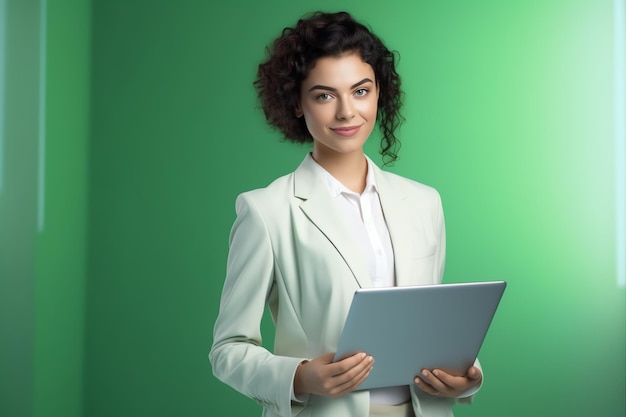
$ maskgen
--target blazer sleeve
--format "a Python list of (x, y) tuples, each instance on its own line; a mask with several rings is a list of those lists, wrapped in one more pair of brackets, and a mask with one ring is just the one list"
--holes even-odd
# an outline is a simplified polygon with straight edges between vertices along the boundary
[(436, 248), (434, 263), (434, 283), (441, 283), (443, 279), (446, 253), (446, 235), (444, 213), (440, 195), (435, 190), (436, 202), (436, 207), (433, 213), (433, 220), (434, 234), (438, 236), (439, 243)]
[(219, 379), (278, 415), (287, 416), (297, 414), (299, 407), (291, 404), (291, 388), (294, 374), (298, 364), (304, 359), (274, 355), (262, 346), (260, 326), (266, 302), (271, 292), (274, 279), (274, 258), (271, 239), (260, 211), (255, 206), (249, 192), (239, 196), (236, 204), (237, 218), (231, 230), (226, 278), (221, 298), (219, 314), (214, 326), (213, 343), (209, 356), (214, 375)]

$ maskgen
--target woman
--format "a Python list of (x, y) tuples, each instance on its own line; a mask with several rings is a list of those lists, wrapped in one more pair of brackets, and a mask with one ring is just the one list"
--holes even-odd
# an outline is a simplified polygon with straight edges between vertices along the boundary
[[(452, 376), (440, 370), (423, 370), (410, 385), (357, 391), (371, 370), (375, 359), (362, 352), (337, 362), (331, 362), (354, 291), (360, 287), (433, 284), (441, 282), (445, 255), (445, 236), (443, 214), (438, 193), (432, 188), (379, 169), (362, 151), (378, 120), (382, 133), (381, 154), (392, 161), (397, 157), (395, 130), (400, 122), (400, 82), (393, 55), (373, 33), (346, 13), (332, 13), (316, 13), (300, 20), (294, 28), (286, 28), (273, 45), (266, 62), (261, 63), (255, 83), (268, 122), (294, 142), (313, 142), (313, 149), (295, 171), (264, 188), (241, 194), (236, 201), (237, 218), (231, 233), (227, 273), (210, 356), (215, 376), (264, 406), (264, 416), (449, 416), (456, 398), (471, 396), (483, 381), (479, 367), (471, 367), (464, 376)], [(261, 347), (260, 321), (267, 302), (276, 327), (274, 353)]]

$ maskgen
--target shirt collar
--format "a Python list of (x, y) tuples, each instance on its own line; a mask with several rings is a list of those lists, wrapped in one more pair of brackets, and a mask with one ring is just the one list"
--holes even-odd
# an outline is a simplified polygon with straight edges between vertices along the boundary
[[(316, 169), (321, 172), (325, 180), (328, 189), (333, 197), (335, 197), (343, 193), (355, 195), (359, 194), (350, 190), (333, 176), (324, 168), (320, 165), (312, 158), (315, 163)], [(377, 189), (373, 167), (373, 163), (370, 158), (365, 155), (366, 160), (368, 165), (368, 169), (366, 179), (366, 184), (363, 193), (371, 191), (377, 191)]]

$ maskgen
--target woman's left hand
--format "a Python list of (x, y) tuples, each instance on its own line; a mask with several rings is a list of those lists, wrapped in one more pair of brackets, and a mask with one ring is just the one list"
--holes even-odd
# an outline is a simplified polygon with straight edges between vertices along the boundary
[(473, 366), (468, 369), (465, 375), (461, 376), (453, 376), (439, 369), (435, 369), (431, 371), (424, 369), (419, 376), (415, 376), (415, 382), (417, 386), (425, 392), (434, 396), (456, 398), (473, 387), (478, 386), (482, 380), (482, 373), (477, 367)]

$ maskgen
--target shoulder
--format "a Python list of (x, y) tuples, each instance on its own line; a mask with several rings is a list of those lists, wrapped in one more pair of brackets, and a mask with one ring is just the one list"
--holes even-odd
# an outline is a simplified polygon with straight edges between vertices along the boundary
[(244, 192), (238, 195), (236, 201), (236, 209), (238, 213), (246, 206), (252, 206), (262, 211), (271, 211), (285, 206), (286, 201), (290, 199), (293, 195), (293, 172), (276, 179), (265, 187), (251, 190)]
[(382, 170), (378, 167), (377, 172), (377, 178), (379, 183), (389, 191), (397, 195), (402, 195), (422, 201), (432, 201), (433, 203), (440, 204), (440, 193), (433, 187), (394, 173)]

